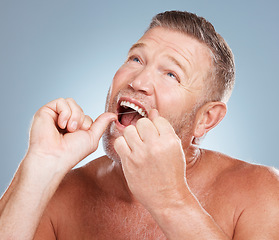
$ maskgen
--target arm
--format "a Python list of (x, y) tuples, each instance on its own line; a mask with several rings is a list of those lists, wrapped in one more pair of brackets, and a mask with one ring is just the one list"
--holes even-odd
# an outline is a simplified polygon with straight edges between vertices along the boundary
[(171, 126), (166, 120), (154, 112), (149, 114), (150, 119), (139, 119), (135, 127), (131, 126), (126, 127), (123, 137), (119, 137), (115, 142), (115, 149), (121, 158), (124, 173), (130, 190), (138, 201), (149, 211), (168, 239), (173, 239), (177, 240), (182, 239), (197, 239), (228, 240), (229, 238), (216, 223), (213, 219), (202, 207), (189, 188), (186, 181), (186, 166), (184, 153), (179, 139)]
[(99, 140), (108, 124), (116, 118), (113, 114), (107, 113), (103, 114), (93, 123), (90, 117), (84, 115), (80, 107), (71, 99), (59, 99), (49, 103), (43, 107), (35, 114), (30, 133), (30, 141), (27, 153), (20, 165), (11, 184), (6, 192), (1, 199), (0, 204), (0, 239), (32, 239), (44, 210), (50, 199), (53, 195), (64, 176), (79, 162), (88, 155), (96, 150), (98, 145)]
[[(258, 166), (256, 174), (250, 178), (253, 184), (253, 188), (247, 189), (249, 196), (250, 197), (246, 197), (246, 202), (243, 198), (243, 202), (245, 202), (245, 208), (242, 212), (236, 224), (235, 231), (233, 239), (238, 240), (247, 240), (245, 239), (261, 240), (265, 239), (272, 240), (277, 240), (279, 235), (279, 190), (279, 171), (274, 169), (269, 169), (262, 166)], [(249, 191), (250, 189), (251, 193)]]

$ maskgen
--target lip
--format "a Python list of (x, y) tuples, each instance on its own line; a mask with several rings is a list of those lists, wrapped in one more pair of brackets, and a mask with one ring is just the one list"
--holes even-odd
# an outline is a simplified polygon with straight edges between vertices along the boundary
[[(127, 101), (131, 103), (133, 103), (137, 106), (143, 109), (147, 115), (148, 118), (148, 112), (144, 106), (138, 101), (134, 99), (127, 97), (120, 97), (117, 103), (117, 115), (118, 115), (120, 108), (120, 103), (123, 101)], [(123, 130), (127, 127), (123, 125), (117, 120), (116, 123), (117, 128), (120, 130)]]
[(119, 113), (120, 105), (121, 102), (124, 101), (130, 101), (128, 102), (133, 103), (137, 106), (143, 109), (147, 115), (148, 118), (148, 112), (144, 106), (138, 101), (137, 100), (126, 97), (122, 97), (118, 100), (117, 105), (117, 114)]

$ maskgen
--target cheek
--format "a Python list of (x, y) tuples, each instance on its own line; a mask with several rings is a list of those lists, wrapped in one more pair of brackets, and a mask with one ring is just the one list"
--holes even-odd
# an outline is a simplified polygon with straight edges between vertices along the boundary
[(164, 85), (166, 86), (158, 86), (156, 89), (156, 97), (157, 107), (159, 112), (161, 116), (166, 117), (170, 117), (174, 115), (179, 115), (184, 109), (185, 111), (185, 93), (182, 92), (181, 89), (173, 86), (171, 87)]
[(113, 94), (117, 92), (124, 87), (128, 85), (129, 81), (129, 76), (128, 78), (127, 70), (126, 72), (122, 66), (116, 73), (114, 76), (111, 87), (111, 94)]
[(123, 75), (119, 69), (114, 76), (114, 77), (111, 84), (109, 91), (107, 100), (112, 101), (112, 100), (114, 97), (125, 84), (124, 83), (123, 78), (124, 80)]

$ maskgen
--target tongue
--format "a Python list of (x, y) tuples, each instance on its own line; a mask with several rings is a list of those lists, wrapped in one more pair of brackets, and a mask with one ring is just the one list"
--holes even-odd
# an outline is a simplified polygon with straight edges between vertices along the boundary
[(137, 120), (141, 118), (142, 116), (139, 114), (135, 112), (135, 113), (124, 114), (121, 119), (121, 124), (125, 126), (132, 125), (130, 124), (135, 125), (136, 125)]

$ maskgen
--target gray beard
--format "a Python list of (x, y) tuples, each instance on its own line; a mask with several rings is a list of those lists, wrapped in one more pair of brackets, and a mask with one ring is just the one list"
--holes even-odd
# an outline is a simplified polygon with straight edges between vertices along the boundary
[(119, 156), (116, 152), (114, 148), (114, 142), (113, 137), (111, 133), (111, 124), (110, 124), (105, 131), (102, 138), (103, 147), (105, 152), (108, 157), (109, 158), (114, 161), (117, 162), (121, 163), (121, 161)]
[[(196, 109), (191, 113), (186, 113), (182, 118), (182, 120), (177, 119), (173, 120), (170, 118), (166, 117), (166, 119), (170, 119), (170, 122), (174, 129), (177, 136), (181, 139), (181, 143), (184, 150), (186, 150), (189, 146), (193, 138), (193, 127), (194, 121), (196, 114)], [(116, 152), (114, 148), (114, 141), (115, 137), (114, 137), (112, 132), (111, 131), (111, 123), (107, 128), (103, 135), (102, 140), (104, 150), (107, 156), (112, 160), (116, 162), (121, 163), (121, 160), (119, 156)]]
[[(181, 140), (182, 146), (185, 152), (193, 140), (193, 127), (195, 119), (197, 112), (199, 109), (205, 102), (200, 102), (195, 106), (191, 113), (185, 113), (181, 116), (174, 119), (171, 115), (165, 116), (164, 116), (171, 124), (175, 131), (177, 135)], [(107, 128), (104, 133), (102, 139), (103, 147), (106, 154), (111, 160), (121, 163), (121, 160), (114, 148), (114, 142), (115, 136), (113, 136), (112, 129), (112, 122)], [(110, 94), (110, 90), (109, 90), (107, 95), (106, 102), (106, 111), (109, 111)], [(116, 96), (113, 102), (116, 102)]]

